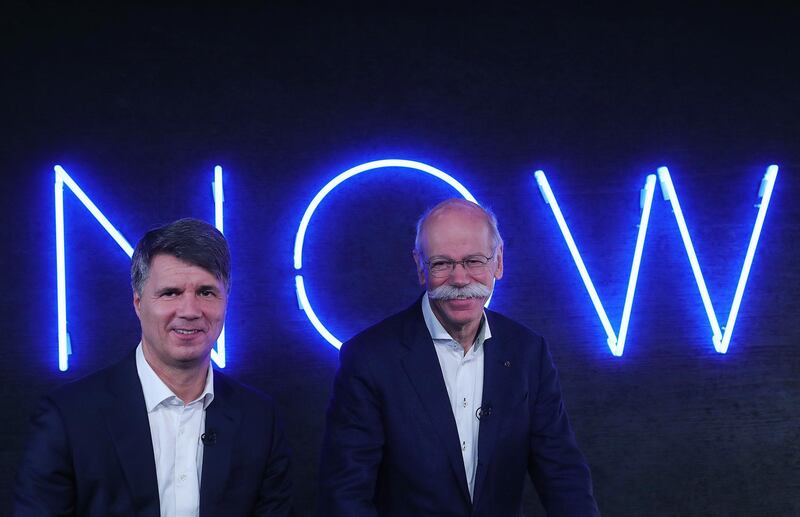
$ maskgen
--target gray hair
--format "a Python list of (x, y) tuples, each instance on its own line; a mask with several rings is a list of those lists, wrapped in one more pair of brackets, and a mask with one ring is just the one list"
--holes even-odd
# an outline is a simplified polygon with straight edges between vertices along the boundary
[(425, 211), (420, 217), (417, 222), (416, 228), (415, 247), (417, 253), (422, 254), (421, 243), (421, 236), (423, 227), (428, 218), (435, 212), (454, 206), (459, 206), (480, 211), (486, 218), (490, 231), (494, 249), (503, 244), (503, 240), (499, 232), (497, 219), (492, 210), (487, 207), (483, 207), (471, 201), (459, 198), (451, 198), (443, 201)]
[(206, 221), (190, 218), (184, 218), (148, 231), (138, 243), (132, 257), (131, 272), (131, 287), (140, 296), (144, 285), (149, 276), (152, 260), (159, 254), (170, 255), (190, 264), (203, 268), (222, 281), (229, 292), (231, 276), (230, 269), (230, 253), (226, 239), (220, 231)]

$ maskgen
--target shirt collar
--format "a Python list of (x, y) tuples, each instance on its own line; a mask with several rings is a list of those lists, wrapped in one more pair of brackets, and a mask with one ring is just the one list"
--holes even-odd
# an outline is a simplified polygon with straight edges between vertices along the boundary
[[(428, 330), (434, 342), (441, 341), (451, 342), (456, 345), (458, 344), (442, 325), (433, 312), (428, 295), (427, 290), (422, 297), (422, 310), (424, 319)], [(491, 331), (484, 311), (478, 331), (472, 348), (477, 349), (481, 347), (485, 340), (491, 338)]]
[[(178, 402), (180, 400), (161, 379), (152, 368), (145, 358), (143, 352), (141, 341), (136, 350), (136, 361), (137, 371), (142, 387), (148, 413), (152, 412), (158, 406), (164, 402), (174, 397)], [(207, 409), (214, 398), (213, 369), (209, 363), (204, 390), (201, 394), (194, 402), (203, 398), (203, 409)]]

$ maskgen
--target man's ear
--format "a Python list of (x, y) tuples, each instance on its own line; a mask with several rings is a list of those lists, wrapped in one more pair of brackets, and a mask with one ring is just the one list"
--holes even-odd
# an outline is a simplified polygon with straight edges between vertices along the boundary
[(500, 244), (497, 249), (496, 254), (496, 258), (497, 266), (494, 275), (495, 280), (501, 279), (503, 275), (503, 246), (504, 245)]
[(138, 317), (141, 319), (140, 309), (140, 305), (141, 299), (140, 295), (134, 290), (133, 295), (133, 303), (135, 311)]
[(424, 269), (424, 265), (422, 261), (422, 258), (417, 250), (413, 248), (412, 253), (415, 263), (417, 271), (419, 283), (424, 286), (426, 282)]

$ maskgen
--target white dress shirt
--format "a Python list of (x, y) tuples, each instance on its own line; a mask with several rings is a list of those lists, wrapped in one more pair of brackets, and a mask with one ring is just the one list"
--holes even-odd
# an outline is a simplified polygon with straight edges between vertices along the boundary
[(199, 515), (200, 484), (202, 471), (203, 448), (201, 436), (205, 428), (205, 410), (213, 400), (213, 369), (209, 365), (204, 392), (195, 400), (187, 405), (166, 386), (146, 360), (140, 343), (136, 351), (136, 365), (146, 404), (152, 440), (159, 494), (161, 517), (195, 517)]
[(484, 341), (490, 338), (491, 334), (485, 314), (474, 343), (465, 355), (462, 345), (450, 336), (433, 313), (427, 293), (422, 298), (422, 309), (425, 322), (433, 341), (450, 401), (458, 432), (470, 497), (473, 495), (478, 453), (479, 420), (476, 414), (482, 403), (484, 368)]

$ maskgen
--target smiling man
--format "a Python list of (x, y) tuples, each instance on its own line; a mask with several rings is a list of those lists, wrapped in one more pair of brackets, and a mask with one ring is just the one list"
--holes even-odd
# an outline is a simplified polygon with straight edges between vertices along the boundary
[(148, 232), (137, 245), (132, 261), (131, 274), (134, 308), (141, 324), (141, 342), (123, 361), (64, 387), (44, 398), (33, 418), (31, 438), (16, 478), (14, 515), (181, 516), (214, 515), (289, 515), (291, 509), (288, 453), (271, 399), (214, 371), (210, 363), (211, 350), (223, 328), (230, 289), (230, 254), (224, 236), (210, 224), (194, 219), (183, 219)]
[(410, 308), (379, 323), (343, 344), (328, 413), (322, 452), (319, 514), (328, 516), (476, 516), (497, 517), (521, 515), (523, 484), (528, 473), (549, 516), (598, 516), (589, 469), (576, 444), (562, 400), (557, 374), (544, 340), (526, 327), (484, 308), (497, 280), (503, 277), (503, 245), (494, 215), (473, 203), (452, 198), (439, 204), (420, 217), (413, 255), (421, 285), (426, 291)]

